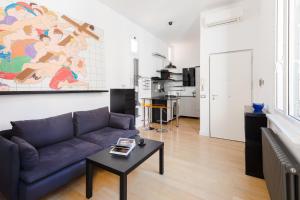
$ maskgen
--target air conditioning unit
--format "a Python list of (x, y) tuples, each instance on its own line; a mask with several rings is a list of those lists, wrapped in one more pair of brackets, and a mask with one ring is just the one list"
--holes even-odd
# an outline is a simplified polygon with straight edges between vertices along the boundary
[(230, 7), (232, 8), (228, 8), (218, 11), (216, 11), (212, 13), (208, 13), (205, 17), (204, 19), (204, 23), (206, 27), (213, 27), (226, 24), (233, 23), (241, 21), (242, 18), (244, 14), (243, 9), (240, 7)]

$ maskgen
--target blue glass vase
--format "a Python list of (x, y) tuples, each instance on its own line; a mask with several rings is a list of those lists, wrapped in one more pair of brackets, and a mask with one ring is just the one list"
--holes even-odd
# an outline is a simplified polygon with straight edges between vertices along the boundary
[(259, 103), (253, 103), (252, 108), (253, 106), (254, 112), (262, 112), (264, 107), (264, 104), (262, 103), (263, 104)]

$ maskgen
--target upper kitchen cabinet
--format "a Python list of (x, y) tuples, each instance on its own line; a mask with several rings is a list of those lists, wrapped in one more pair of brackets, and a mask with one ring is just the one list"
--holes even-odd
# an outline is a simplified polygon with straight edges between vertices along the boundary
[(183, 68), (182, 72), (183, 74), (183, 86), (195, 86), (196, 84), (195, 73), (196, 75), (196, 69), (194, 68)]

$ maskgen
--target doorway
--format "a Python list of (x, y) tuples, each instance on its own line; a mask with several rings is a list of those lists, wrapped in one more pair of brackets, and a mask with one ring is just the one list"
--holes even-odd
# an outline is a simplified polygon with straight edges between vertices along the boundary
[(210, 137), (239, 141), (245, 142), (244, 131), (244, 105), (250, 105), (252, 101), (252, 76), (253, 54), (253, 50), (240, 50), (240, 51), (224, 52), (210, 55)]

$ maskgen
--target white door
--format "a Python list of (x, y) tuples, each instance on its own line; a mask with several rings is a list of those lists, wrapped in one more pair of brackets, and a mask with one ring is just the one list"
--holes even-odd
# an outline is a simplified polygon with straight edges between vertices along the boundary
[(210, 58), (210, 131), (211, 137), (240, 141), (245, 141), (244, 132), (244, 105), (250, 105), (252, 100), (252, 51), (241, 51), (211, 55)]

